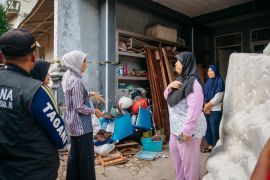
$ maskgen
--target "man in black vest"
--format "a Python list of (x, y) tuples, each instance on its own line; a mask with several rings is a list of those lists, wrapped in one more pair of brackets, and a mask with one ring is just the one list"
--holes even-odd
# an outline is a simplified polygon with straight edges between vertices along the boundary
[(65, 146), (67, 141), (67, 137), (63, 121), (60, 116), (49, 91), (43, 86), (41, 81), (36, 80), (30, 77), (30, 72), (33, 68), (35, 64), (35, 55), (36, 41), (33, 35), (28, 31), (20, 29), (15, 29), (2, 35), (0, 39), (0, 49), (4, 55), (5, 63), (5, 68), (0, 71), (0, 161), (0, 180), (16, 179), (25, 180), (38, 180), (36, 179), (52, 180), (57, 178), (57, 172), (59, 165), (59, 158), (57, 149)]

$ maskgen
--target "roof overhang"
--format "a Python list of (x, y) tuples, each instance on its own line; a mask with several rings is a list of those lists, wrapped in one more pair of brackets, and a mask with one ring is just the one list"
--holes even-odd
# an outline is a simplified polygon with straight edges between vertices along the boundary
[(53, 35), (54, 27), (54, 1), (52, 0), (38, 0), (38, 1), (33, 9), (29, 14), (21, 23), (18, 27), (21, 28), (31, 31), (36, 38), (37, 39), (45, 35)]
[(225, 9), (238, 5), (251, 1), (252, 0), (205, 0), (201, 1), (195, 0), (151, 0), (153, 1), (167, 7), (185, 15), (192, 18), (203, 15), (211, 13)]

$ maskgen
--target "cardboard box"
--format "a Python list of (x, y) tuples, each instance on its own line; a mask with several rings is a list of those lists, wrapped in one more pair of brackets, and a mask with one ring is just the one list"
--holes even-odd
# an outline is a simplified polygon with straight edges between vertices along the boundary
[(177, 43), (177, 30), (173, 28), (166, 27), (158, 24), (159, 25), (156, 25), (152, 27), (147, 28), (146, 31), (146, 36), (152, 37), (157, 39), (164, 40)]

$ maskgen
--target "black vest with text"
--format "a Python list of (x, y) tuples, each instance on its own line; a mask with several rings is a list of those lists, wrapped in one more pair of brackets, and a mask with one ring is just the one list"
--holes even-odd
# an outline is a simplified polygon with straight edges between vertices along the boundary
[(31, 102), (33, 97), (42, 84), (40, 81), (32, 79), (27, 72), (14, 65), (9, 65), (4, 70), (0, 70), (0, 180), (11, 179), (29, 180), (44, 179), (56, 179), (58, 166), (59, 166), (59, 159), (56, 146), (52, 143), (38, 124), (34, 119), (31, 113)]

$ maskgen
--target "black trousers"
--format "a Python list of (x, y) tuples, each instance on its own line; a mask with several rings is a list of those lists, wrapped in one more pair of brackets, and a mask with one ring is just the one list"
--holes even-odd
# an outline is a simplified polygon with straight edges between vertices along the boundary
[(71, 136), (71, 149), (69, 153), (67, 169), (67, 180), (96, 180), (95, 170), (94, 161), (94, 153), (93, 138), (93, 134), (92, 132), (77, 137), (73, 136)]

